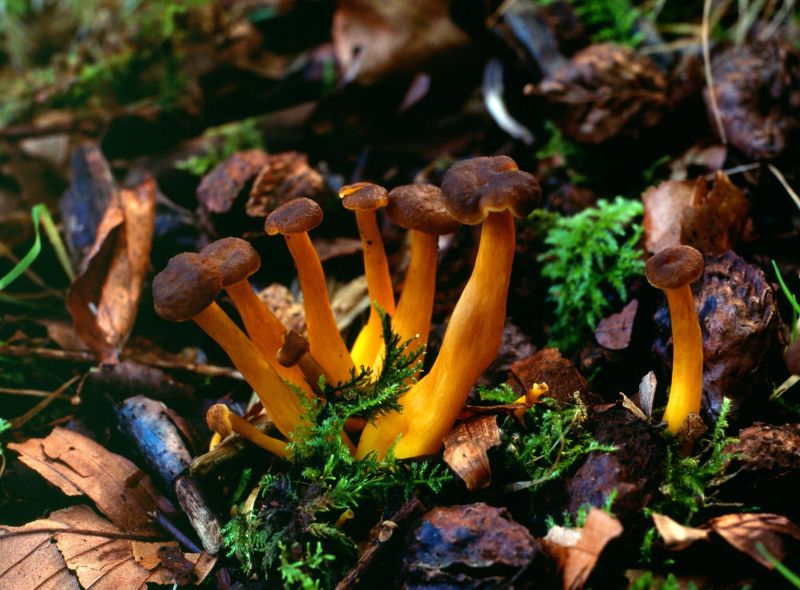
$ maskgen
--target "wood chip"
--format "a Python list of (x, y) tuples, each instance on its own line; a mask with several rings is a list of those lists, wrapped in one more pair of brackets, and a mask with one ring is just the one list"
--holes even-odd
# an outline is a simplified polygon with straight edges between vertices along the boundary
[(468, 490), (472, 491), (487, 488), (491, 483), (491, 468), (487, 453), (488, 449), (500, 445), (500, 432), (495, 415), (482, 415), (459, 424), (444, 438), (444, 460), (464, 481)]

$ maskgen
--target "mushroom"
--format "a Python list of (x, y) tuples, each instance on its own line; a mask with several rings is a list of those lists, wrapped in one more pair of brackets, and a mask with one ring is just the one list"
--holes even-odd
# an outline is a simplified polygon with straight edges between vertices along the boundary
[(667, 299), (672, 327), (673, 351), (672, 381), (667, 405), (663, 418), (667, 423), (669, 432), (676, 434), (689, 413), (699, 413), (701, 408), (703, 369), (703, 346), (701, 330), (691, 291), (690, 284), (702, 274), (704, 266), (703, 255), (691, 246), (680, 245), (665, 248), (647, 260), (645, 270), (646, 277), (650, 284), (664, 291)]
[(234, 413), (224, 404), (217, 404), (211, 406), (206, 413), (206, 420), (210, 429), (222, 439), (234, 432), (258, 446), (282, 458), (288, 458), (287, 443), (267, 435), (248, 421)]
[(318, 226), (322, 220), (322, 210), (315, 201), (305, 198), (299, 198), (288, 202), (274, 210), (266, 219), (265, 229), (269, 235), (282, 234), (294, 261), (303, 295), (311, 355), (324, 367), (326, 373), (337, 383), (349, 379), (354, 366), (349, 352), (340, 335), (330, 304), (324, 272), (318, 255), (308, 235), (308, 231)]
[(301, 422), (301, 409), (297, 397), (264, 358), (253, 343), (214, 301), (221, 289), (223, 281), (219, 266), (215, 261), (196, 253), (184, 253), (171, 258), (166, 267), (153, 279), (153, 295), (156, 312), (164, 319), (179, 322), (191, 319), (225, 350), (233, 363), (256, 392), (276, 427), (287, 437)]
[(344, 207), (355, 212), (363, 249), (364, 265), (371, 305), (368, 321), (358, 335), (351, 349), (351, 356), (356, 367), (372, 366), (383, 342), (381, 319), (375, 305), (391, 316), (395, 313), (395, 304), (393, 288), (382, 238), (377, 224), (376, 211), (388, 205), (388, 194), (385, 188), (371, 183), (362, 182), (342, 187), (339, 192)]
[(277, 351), (277, 362), (284, 367), (295, 367), (302, 372), (306, 381), (319, 393), (318, 389), (319, 377), (324, 376), (326, 382), (331, 382), (330, 376), (326, 375), (323, 368), (309, 352), (310, 347), (308, 341), (300, 334), (294, 330), (289, 330), (285, 334), (281, 348)]
[(436, 452), (441, 446), (443, 438), (452, 427), (473, 385), (495, 357), (501, 343), (505, 319), (506, 300), (515, 247), (515, 229), (514, 218), (529, 215), (542, 193), (533, 175), (518, 170), (512, 158), (502, 157), (478, 158), (457, 163), (446, 173), (442, 185), (442, 194), (446, 207), (459, 222), (471, 224), (483, 223), (479, 248), (473, 271), (453, 311), (437, 358), (428, 374), (410, 388), (399, 400), (403, 411), (386, 414), (364, 428), (357, 451), (357, 457), (362, 458), (374, 451), (382, 457), (401, 434), (394, 452), (398, 458), (412, 457)]
[[(413, 184), (397, 187), (390, 192), (386, 212), (392, 222), (409, 230), (411, 239), (411, 260), (392, 322), (393, 328), (403, 341), (415, 339), (414, 346), (425, 346), (429, 335), (436, 285), (438, 236), (455, 232), (461, 224), (452, 217), (444, 206), (439, 187), (427, 184)], [(376, 373), (381, 369), (383, 346), (374, 366)]]
[(300, 367), (282, 365), (277, 362), (276, 358), (283, 341), (286, 330), (282, 323), (258, 297), (247, 279), (259, 269), (261, 261), (256, 251), (247, 241), (234, 237), (228, 237), (211, 243), (200, 251), (200, 255), (217, 262), (222, 276), (222, 285), (232, 300), (242, 320), (250, 338), (270, 365), (284, 378), (304, 390), (309, 395), (313, 394)]

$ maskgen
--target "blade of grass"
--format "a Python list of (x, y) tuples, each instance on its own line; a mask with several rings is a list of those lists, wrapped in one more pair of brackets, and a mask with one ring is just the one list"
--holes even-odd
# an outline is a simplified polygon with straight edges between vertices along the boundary
[(12, 283), (31, 266), (41, 252), (41, 240), (40, 223), (43, 228), (55, 251), (58, 258), (68, 277), (73, 280), (75, 275), (68, 257), (63, 242), (45, 205), (39, 204), (32, 207), (31, 214), (32, 222), (34, 226), (35, 238), (34, 243), (30, 249), (6, 275), (0, 278), (0, 290), (4, 289)]
[(793, 310), (792, 327), (791, 339), (793, 343), (798, 337), (798, 318), (800, 318), (800, 304), (794, 294), (791, 292), (786, 284), (778, 267), (774, 260), (771, 260), (777, 278), (783, 293)]
[(787, 567), (767, 550), (763, 543), (757, 541), (756, 548), (763, 557), (795, 588), (800, 588), (800, 576), (799, 576)]

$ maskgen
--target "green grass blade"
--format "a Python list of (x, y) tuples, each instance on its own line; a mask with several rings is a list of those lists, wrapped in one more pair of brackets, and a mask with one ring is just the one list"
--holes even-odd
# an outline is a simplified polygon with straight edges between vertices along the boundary
[(64, 243), (49, 212), (45, 206), (40, 204), (36, 206), (42, 208), (40, 220), (43, 228), (50, 242), (65, 273), (71, 282), (75, 280), (75, 273)]
[(800, 589), (800, 577), (782, 563), (766, 549), (762, 542), (756, 543), (756, 548), (763, 557), (794, 587)]

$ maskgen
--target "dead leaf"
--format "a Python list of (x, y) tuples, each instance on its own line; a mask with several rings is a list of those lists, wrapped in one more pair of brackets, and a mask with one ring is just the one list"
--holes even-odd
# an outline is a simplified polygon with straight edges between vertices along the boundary
[(709, 429), (699, 414), (693, 413), (689, 413), (681, 424), (678, 431), (675, 436), (680, 448), (681, 456), (690, 456), (696, 444)]
[(699, 144), (691, 147), (676, 159), (669, 163), (670, 175), (670, 180), (686, 180), (694, 177), (700, 174), (705, 174), (711, 172), (715, 172), (723, 167), (728, 151), (727, 147), (723, 145), (707, 145)]
[(447, 55), (469, 44), (469, 37), (450, 20), (450, 3), (446, 0), (438, 0), (421, 3), (409, 2), (381, 2), (374, 0), (346, 0), (338, 3), (333, 22), (333, 39), (336, 56), (341, 66), (345, 80), (371, 83), (391, 73), (420, 71), (433, 59)]
[[(146, 542), (129, 539), (116, 527), (98, 515), (88, 506), (74, 506), (51, 514), (49, 518), (36, 521), (22, 527), (8, 527), (5, 532), (12, 533), (28, 530), (43, 530), (43, 532), (5, 537), (0, 532), (0, 580), (6, 579), (11, 584), (2, 586), (18, 590), (40, 588), (66, 589), (82, 587), (94, 590), (145, 589), (148, 583), (163, 584), (174, 584), (180, 581), (157, 556), (166, 548), (177, 551), (177, 544), (173, 542)], [(182, 559), (192, 565), (191, 574), (183, 577), (185, 582), (200, 583), (213, 568), (216, 558), (204, 553), (196, 554), (182, 554)]]
[(709, 192), (705, 179), (701, 177), (693, 181), (666, 181), (647, 190), (642, 196), (645, 209), (644, 218), (645, 244), (647, 250), (653, 254), (666, 247), (682, 244), (693, 246), (705, 254), (720, 254), (730, 249), (746, 235), (749, 203), (742, 193), (723, 172), (716, 172), (713, 187)]
[(487, 488), (491, 483), (491, 468), (486, 450), (500, 445), (500, 432), (495, 415), (485, 415), (458, 424), (444, 439), (444, 460), (464, 481), (468, 490), (472, 491)]
[(149, 268), (149, 260), (155, 223), (156, 185), (151, 178), (136, 187), (115, 192), (97, 229), (95, 241), (88, 253), (81, 271), (71, 286), (66, 303), (74, 322), (77, 334), (89, 345), (102, 363), (115, 363), (133, 325), (137, 312), (143, 282)]
[(657, 513), (653, 513), (652, 518), (658, 532), (662, 538), (666, 547), (673, 550), (681, 550), (686, 548), (695, 542), (701, 540), (707, 540), (710, 534), (710, 530), (685, 526), (678, 523), (665, 515)]
[(620, 395), (622, 399), (622, 406), (626, 409), (632, 413), (638, 418), (646, 422), (648, 421), (648, 417), (638, 405), (634, 401), (627, 397), (624, 393), (620, 392)]
[(322, 193), (325, 188), (324, 178), (317, 170), (308, 165), (307, 155), (294, 151), (268, 155), (264, 164), (255, 180), (245, 207), (247, 215), (254, 217), (266, 217), (275, 209), (281, 205), (295, 198), (304, 197), (313, 199)]
[(360, 239), (349, 238), (345, 237), (327, 238), (316, 238), (312, 241), (317, 252), (321, 262), (326, 262), (335, 258), (362, 253), (362, 243)]
[(47, 438), (41, 439), (30, 439), (22, 443), (9, 443), (8, 448), (19, 453), (21, 461), (70, 496), (85, 495), (95, 502), (99, 510), (123, 531), (145, 534), (155, 534), (160, 530), (152, 523), (148, 513), (160, 508), (170, 511), (174, 510), (156, 490), (148, 476), (143, 473), (130, 461), (109, 451), (94, 441), (76, 432), (56, 427)]
[(620, 312), (611, 315), (601, 320), (598, 324), (594, 332), (596, 341), (605, 348), (612, 350), (625, 350), (630, 344), (634, 321), (638, 310), (638, 300), (634, 299), (627, 304)]
[(800, 541), (800, 528), (785, 517), (780, 515), (767, 513), (744, 513), (725, 515), (712, 519), (709, 523), (713, 531), (738, 550), (746, 554), (768, 569), (775, 568), (757, 548), (760, 543), (773, 556), (779, 561), (783, 560), (787, 552), (786, 541), (790, 538)]
[(657, 384), (657, 380), (654, 372), (650, 371), (644, 376), (640, 382), (637, 394), (634, 398), (634, 400), (646, 415), (651, 419)]
[(197, 189), (198, 201), (205, 210), (211, 213), (224, 213), (230, 210), (233, 203), (249, 181), (255, 178), (258, 173), (269, 161), (269, 156), (261, 150), (248, 150), (236, 153), (219, 164), (210, 172), (203, 177)]
[(566, 529), (562, 527), (553, 527), (543, 540), (543, 546), (559, 566), (563, 573), (563, 590), (578, 590), (584, 586), (604, 549), (609, 542), (622, 534), (623, 528), (618, 520), (599, 509), (592, 508), (583, 527), (577, 530), (579, 536), (575, 534), (576, 529)]

